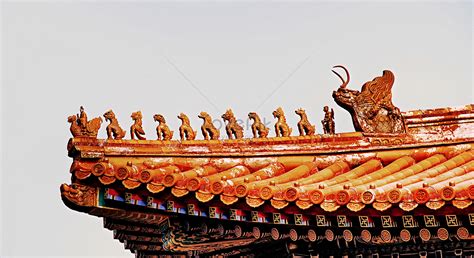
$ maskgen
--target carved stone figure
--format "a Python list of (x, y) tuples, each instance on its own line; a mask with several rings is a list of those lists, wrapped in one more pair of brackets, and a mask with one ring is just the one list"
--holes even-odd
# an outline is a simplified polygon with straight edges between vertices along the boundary
[(173, 131), (171, 131), (166, 123), (165, 118), (160, 114), (155, 114), (153, 117), (155, 122), (159, 122), (159, 124), (156, 128), (158, 141), (159, 140), (171, 140), (173, 136)]
[(342, 68), (345, 72), (348, 80), (344, 80), (343, 77), (333, 70), (334, 73), (341, 79), (343, 83), (338, 90), (333, 92), (333, 97), (338, 105), (347, 110), (351, 114), (355, 131), (374, 133), (405, 133), (405, 125), (399, 109), (392, 104), (392, 95), (391, 91), (394, 81), (394, 74), (388, 70), (384, 70), (382, 76), (375, 78), (371, 81), (366, 82), (362, 87), (361, 91), (347, 89), (346, 87), (350, 79), (349, 73), (345, 67), (338, 65), (333, 68)]
[(279, 120), (275, 123), (275, 127), (276, 137), (286, 137), (291, 135), (292, 130), (293, 129), (289, 127), (286, 121), (286, 116), (285, 118), (284, 112), (280, 106), (277, 110), (273, 111), (272, 113), (275, 119), (276, 118)]
[(309, 121), (307, 117), (306, 113), (304, 109), (300, 108), (300, 109), (295, 110), (295, 113), (300, 116), (300, 120), (298, 123), (298, 128), (300, 136), (307, 135), (314, 135), (315, 133), (315, 125), (312, 125)]
[(184, 113), (180, 113), (177, 117), (181, 120), (182, 124), (179, 128), (180, 136), (181, 141), (186, 140), (194, 140), (197, 133), (197, 131), (193, 131), (192, 127), (191, 127), (189, 118)]
[(130, 128), (131, 139), (135, 139), (135, 135), (139, 140), (145, 140), (145, 133), (142, 126), (142, 115), (141, 111), (137, 111), (132, 113), (131, 117), (134, 122), (134, 123)]
[(87, 123), (88, 119), (87, 120), (87, 115), (83, 107), (84, 106), (80, 106), (80, 113), (78, 115), (79, 119), (78, 123), (81, 127), (85, 127)]
[(267, 137), (269, 132), (269, 128), (265, 126), (265, 124), (261, 122), (261, 120), (259, 116), (254, 112), (250, 112), (248, 115), (249, 119), (253, 120), (254, 121), (251, 127), (252, 129), (253, 137), (256, 138), (257, 138), (257, 132), (259, 138), (265, 138)]
[(75, 204), (81, 206), (97, 206), (97, 188), (74, 183), (70, 185), (62, 184), (60, 188), (62, 197)]
[(223, 120), (228, 122), (227, 123), (226, 128), (226, 132), (228, 136), (229, 139), (232, 139), (232, 135), (234, 135), (235, 139), (239, 139), (243, 138), (243, 127), (238, 124), (236, 119), (231, 109), (228, 109), (222, 116)]
[(202, 112), (197, 116), (202, 119), (203, 119), (203, 125), (201, 126), (201, 130), (204, 137), (204, 139), (209, 140), (209, 138), (213, 140), (215, 140), (219, 139), (220, 133), (218, 129), (213, 125), (211, 116), (207, 113), (206, 112)]
[(103, 116), (104, 116), (105, 120), (110, 122), (106, 129), (107, 133), (108, 139), (115, 139), (119, 140), (125, 137), (126, 131), (123, 130), (120, 126), (116, 117), (115, 116), (114, 112), (112, 110), (108, 110)]
[(325, 114), (323, 121), (322, 119), (321, 121), (323, 128), (324, 134), (335, 134), (335, 127), (334, 114), (334, 110), (331, 108), (330, 112), (328, 106), (324, 106), (323, 110)]
[[(102, 121), (103, 120), (99, 117), (95, 118), (89, 121), (87, 119), (87, 115), (85, 112), (83, 107), (81, 105), (80, 110), (80, 114), (76, 115), (72, 115), (68, 117), (68, 122), (71, 123), (70, 130), (74, 138), (75, 137), (79, 137), (83, 136), (88, 137), (97, 137), (98, 131), (100, 128)], [(76, 118), (79, 117), (79, 120)]]

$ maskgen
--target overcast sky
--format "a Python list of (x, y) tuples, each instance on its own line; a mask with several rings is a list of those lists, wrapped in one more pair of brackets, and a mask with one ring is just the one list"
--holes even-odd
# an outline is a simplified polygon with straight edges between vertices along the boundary
[[(256, 3), (156, 2), (69, 2), (52, 1), (35, 3), (2, 2), (2, 30), (1, 145), (2, 163), (0, 176), (1, 212), (0, 256), (132, 256), (102, 225), (101, 219), (73, 211), (64, 206), (60, 198), (59, 185), (70, 180), (69, 168), (71, 161), (67, 156), (66, 145), (70, 135), (66, 116), (78, 113), (80, 104), (84, 106), (90, 118), (101, 115), (110, 108), (115, 111), (123, 128), (130, 128), (132, 111), (141, 110), (144, 116), (144, 126), (148, 139), (156, 138), (152, 115), (162, 113), (176, 132), (179, 125), (176, 115), (182, 111), (188, 114), (194, 127), (198, 128), (202, 122), (197, 118), (198, 111), (206, 111), (216, 119), (231, 106), (238, 118), (245, 118), (248, 112), (255, 111), (274, 124), (271, 112), (281, 105), (285, 111), (290, 124), (295, 128), (298, 120), (293, 110), (302, 107), (321, 133), (322, 106), (329, 105), (336, 111), (336, 131), (341, 132), (353, 131), (349, 115), (334, 103), (331, 94), (341, 83), (330, 71), (333, 65), (344, 63), (352, 75), (348, 88), (357, 89), (387, 69), (394, 71), (393, 103), (403, 111), (465, 105), (473, 102), (472, 59), (472, 1), (456, 2), (405, 1), (400, 3), (353, 2)], [(105, 138), (105, 123), (98, 136)]]

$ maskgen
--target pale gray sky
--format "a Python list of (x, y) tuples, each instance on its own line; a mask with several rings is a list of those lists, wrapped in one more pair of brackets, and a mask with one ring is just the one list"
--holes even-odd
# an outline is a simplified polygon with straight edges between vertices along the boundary
[[(180, 112), (187, 112), (196, 128), (202, 123), (197, 117), (198, 111), (207, 111), (216, 119), (231, 106), (238, 118), (245, 118), (248, 112), (255, 111), (273, 122), (270, 112), (280, 105), (285, 109), (290, 124), (296, 128), (297, 118), (293, 111), (302, 106), (321, 133), (322, 106), (330, 105), (336, 110), (336, 131), (353, 131), (349, 115), (332, 101), (331, 93), (340, 85), (339, 79), (329, 71), (334, 64), (345, 64), (351, 72), (350, 88), (359, 89), (363, 83), (380, 75), (384, 69), (392, 70), (396, 77), (393, 93), (394, 102), (402, 111), (473, 104), (472, 61), (472, 1), (442, 2), (418, 1), (390, 2), (285, 2), (233, 3), (185, 2), (175, 3), (153, 2), (69, 2), (51, 1), (34, 3), (22, 2), (2, 2), (2, 67), (1, 108), (2, 136), (0, 256), (133, 256), (117, 241), (112, 239), (112, 232), (103, 229), (101, 219), (73, 211), (65, 207), (60, 199), (59, 184), (70, 181), (69, 168), (71, 161), (66, 152), (66, 145), (70, 135), (66, 116), (77, 113), (80, 105), (84, 105), (91, 118), (103, 114), (108, 108), (113, 108), (123, 128), (129, 128), (131, 111), (141, 110), (144, 115), (144, 125), (148, 138), (155, 138), (155, 125), (151, 117), (156, 113), (162, 113), (175, 131), (179, 125), (176, 115)], [(99, 137), (105, 137), (105, 123)]]

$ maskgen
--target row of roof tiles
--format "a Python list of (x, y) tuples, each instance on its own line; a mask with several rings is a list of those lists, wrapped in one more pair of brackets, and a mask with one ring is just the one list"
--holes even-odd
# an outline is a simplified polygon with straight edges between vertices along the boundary
[(461, 208), (469, 206), (474, 198), (474, 144), (463, 144), (458, 146), (430, 148), (407, 151), (398, 151), (363, 154), (354, 154), (342, 156), (292, 157), (249, 159), (216, 158), (211, 161), (209, 159), (181, 158), (179, 162), (174, 163), (172, 158), (163, 163), (152, 159), (143, 161), (138, 159), (126, 161), (127, 157), (113, 158), (96, 163), (92, 162), (75, 161), (70, 169), (77, 179), (84, 179), (92, 175), (97, 177), (102, 184), (107, 185), (120, 181), (127, 189), (135, 189), (144, 184), (151, 193), (158, 193), (168, 188), (175, 197), (182, 197), (193, 192), (198, 200), (206, 202), (218, 195), (222, 202), (228, 205), (235, 203), (241, 198), (245, 198), (247, 204), (252, 207), (258, 207), (268, 200), (274, 208), (282, 208), (293, 202), (301, 209), (306, 209), (314, 205), (320, 205), (324, 210), (332, 211), (345, 204), (351, 210), (357, 211), (370, 204), (377, 209), (384, 210), (397, 203), (405, 210), (411, 210), (419, 204), (424, 204), (433, 209), (437, 209), (447, 201), (456, 200), (455, 205)]

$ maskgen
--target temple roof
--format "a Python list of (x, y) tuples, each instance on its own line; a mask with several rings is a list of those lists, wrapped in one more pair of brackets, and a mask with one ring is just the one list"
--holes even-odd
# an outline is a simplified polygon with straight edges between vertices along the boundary
[(248, 117), (256, 121), (252, 127), (253, 138), (245, 138), (230, 108), (222, 117), (226, 122), (227, 139), (223, 139), (208, 113), (201, 111), (203, 140), (198, 139), (186, 115), (182, 113), (177, 117), (183, 121), (179, 131), (179, 141), (167, 125), (163, 115), (157, 114), (152, 117), (157, 123), (157, 140), (147, 140), (142, 125), (141, 111), (131, 113), (130, 139), (125, 139), (126, 131), (121, 128), (112, 109), (103, 115), (110, 124), (106, 127), (108, 139), (96, 139), (103, 119), (99, 118), (89, 119), (81, 106), (80, 114), (68, 117), (73, 137), (68, 143), (68, 154), (73, 160), (71, 167), (72, 185), (61, 185), (62, 199), (70, 208), (104, 218), (104, 226), (114, 231), (114, 237), (124, 242), (126, 248), (143, 255), (177, 253), (219, 255), (248, 254), (262, 247), (272, 250), (291, 249), (287, 238), (303, 247), (308, 241), (320, 244), (342, 239), (347, 243), (358, 241), (369, 245), (407, 243), (414, 234), (425, 243), (444, 241), (454, 234), (462, 241), (474, 239), (467, 225), (474, 226), (474, 104), (461, 107), (401, 112), (391, 101), (391, 89), (394, 78), (390, 71), (384, 71), (383, 75), (364, 84), (361, 91), (347, 89), (345, 79), (339, 89), (333, 93), (336, 102), (351, 113), (356, 132), (335, 133), (334, 111), (324, 106), (323, 133), (319, 135), (302, 108), (295, 111), (301, 118), (298, 124), (299, 137), (293, 134), (281, 107), (275, 110), (275, 137), (269, 136), (269, 128), (261, 123), (256, 113), (250, 112)]
[[(72, 139), (69, 144), (70, 156), (82, 158), (74, 161), (71, 170), (75, 178), (82, 180), (91, 177), (104, 186), (117, 182), (127, 189), (145, 189), (152, 195), (166, 190), (177, 198), (188, 198), (192, 196), (204, 203), (216, 198), (227, 206), (244, 199), (249, 208), (257, 208), (266, 202), (278, 210), (292, 203), (304, 210), (316, 205), (329, 212), (346, 205), (350, 210), (359, 211), (368, 204), (381, 211), (398, 204), (403, 210), (411, 210), (420, 203), (436, 210), (447, 201), (459, 207), (469, 206), (474, 193), (473, 179), (474, 157), (472, 127), (471, 122), (474, 118), (471, 105), (464, 108), (405, 112), (409, 133), (392, 135), (388, 134), (353, 133), (288, 137), (224, 140), (157, 141), (143, 140), (100, 140), (80, 137)], [(443, 119), (435, 118), (442, 115)]]
[[(163, 191), (168, 192), (178, 198), (194, 198), (205, 203), (214, 198), (219, 199), (226, 205), (231, 205), (241, 199), (251, 208), (259, 207), (266, 201), (275, 208), (280, 209), (291, 203), (304, 210), (316, 204), (329, 213), (341, 206), (347, 206), (350, 210), (358, 211), (368, 204), (381, 211), (398, 204), (403, 210), (411, 210), (420, 204), (436, 210), (448, 201), (459, 207), (469, 206), (474, 196), (474, 154), (473, 143), (464, 143), (447, 146), (441, 146), (395, 150), (382, 150), (363, 152), (336, 153), (331, 155), (256, 157), (203, 157), (199, 158), (179, 157), (149, 158), (139, 157), (110, 157), (96, 162), (84, 161), (75, 161), (70, 169), (76, 179), (83, 180), (92, 177), (103, 186), (119, 183), (128, 190), (144, 189), (151, 194), (157, 194)], [(89, 152), (100, 154), (89, 141), (87, 148)], [(101, 144), (100, 148), (107, 148), (107, 144)]]

